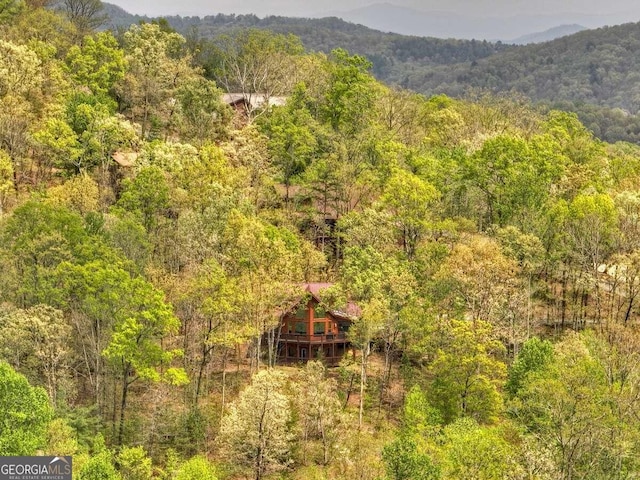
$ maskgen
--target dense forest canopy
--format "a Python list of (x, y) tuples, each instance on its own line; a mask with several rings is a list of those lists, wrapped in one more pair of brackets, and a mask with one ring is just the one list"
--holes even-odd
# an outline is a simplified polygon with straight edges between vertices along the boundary
[[(640, 147), (630, 143), (604, 143), (571, 112), (533, 108), (523, 96), (482, 94), (462, 100), (443, 95), (426, 96), (376, 81), (370, 59), (342, 48), (311, 54), (296, 36), (259, 29), (234, 29), (208, 41), (177, 33), (167, 21), (143, 22), (115, 32), (94, 30), (103, 13), (94, 0), (68, 0), (54, 10), (41, 3), (8, 0), (0, 14), (0, 455), (70, 454), (79, 479), (512, 479), (626, 479), (640, 473), (639, 361), (640, 223)], [(300, 304), (307, 281), (332, 284), (320, 293), (322, 308), (346, 312), (348, 304), (359, 307), (346, 336), (353, 348), (336, 368), (325, 368), (321, 358), (296, 366), (277, 366), (277, 336), (282, 316)], [(228, 106), (223, 90), (265, 99)]]

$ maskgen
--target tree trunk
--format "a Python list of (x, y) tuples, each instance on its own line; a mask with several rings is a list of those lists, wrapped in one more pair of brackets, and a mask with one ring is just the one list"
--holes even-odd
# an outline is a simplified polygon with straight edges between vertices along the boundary
[(281, 337), (282, 329), (282, 315), (279, 319), (279, 323), (277, 327), (272, 329), (268, 329), (268, 356), (269, 354), (268, 363), (269, 367), (272, 368), (276, 365), (278, 358), (278, 350), (279, 342)]
[(360, 388), (359, 411), (359, 430), (362, 430), (363, 418), (364, 395), (366, 380), (366, 365), (368, 354), (369, 349), (369, 345), (367, 341), (367, 345), (363, 348), (361, 362), (361, 377)]
[(326, 434), (324, 425), (322, 421), (322, 417), (320, 417), (319, 422), (320, 423), (319, 428), (321, 434), (321, 438), (323, 447), (323, 465), (327, 465), (329, 462), (329, 447)]
[(222, 381), (221, 404), (221, 419), (224, 414), (225, 407), (226, 393), (226, 369), (227, 351), (225, 347), (223, 354), (222, 371)]
[(199, 366), (198, 371), (198, 375), (196, 384), (195, 401), (196, 406), (198, 403), (201, 390), (203, 375), (204, 377), (204, 371), (208, 362), (209, 357), (214, 347), (212, 346), (206, 346), (206, 342), (203, 346), (202, 357)]
[(125, 411), (127, 403), (127, 399), (128, 389), (132, 382), (128, 379), (130, 372), (130, 365), (126, 364), (123, 370), (123, 376), (122, 391), (121, 404), (119, 426), (118, 435), (118, 439), (117, 443), (120, 447), (122, 445), (125, 417)]
[(114, 439), (116, 435), (117, 421), (117, 384), (114, 378), (113, 384), (112, 407), (112, 436)]
[(563, 330), (564, 328), (566, 319), (567, 301), (566, 297), (567, 289), (567, 280), (568, 282), (567, 276), (566, 269), (563, 268), (562, 275), (562, 287), (561, 310), (561, 326)]
[(344, 404), (343, 408), (346, 408), (348, 404), (348, 402), (350, 398), (351, 393), (353, 389), (353, 384), (355, 376), (356, 375), (352, 373), (350, 380), (349, 386), (347, 392), (345, 400), (345, 404)]
[(261, 351), (262, 334), (259, 334), (256, 339), (255, 358), (255, 371), (260, 371)]
[(391, 357), (393, 350), (393, 346), (398, 332), (394, 332), (393, 336), (385, 342), (385, 359), (383, 371), (383, 375), (381, 380), (380, 389), (379, 395), (380, 395), (378, 407), (378, 416), (380, 415), (381, 409), (383, 402), (384, 395), (386, 387), (389, 381), (391, 373)]
[(628, 305), (625, 314), (624, 321), (624, 325), (627, 326), (628, 321), (629, 321), (633, 306), (634, 302), (635, 296), (631, 296), (629, 299)]
[(530, 272), (528, 276), (527, 297), (527, 301), (526, 324), (526, 329), (527, 331), (526, 336), (526, 340), (529, 340), (531, 333), (531, 307), (532, 285), (532, 275)]

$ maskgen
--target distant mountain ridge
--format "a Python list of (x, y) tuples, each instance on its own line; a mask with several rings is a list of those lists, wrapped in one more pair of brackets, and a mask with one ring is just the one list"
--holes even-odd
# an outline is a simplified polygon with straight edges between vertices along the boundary
[[(590, 15), (576, 13), (526, 15), (527, 14), (505, 16), (493, 15), (482, 16), (474, 15), (465, 15), (444, 11), (426, 11), (397, 5), (390, 3), (379, 3), (351, 10), (331, 12), (330, 15), (355, 23), (364, 25), (377, 30), (402, 34), (443, 38), (470, 39), (507, 42), (525, 36), (553, 30), (563, 25), (585, 25), (587, 29), (619, 23), (623, 20), (619, 15)], [(553, 40), (552, 31), (545, 40)], [(560, 31), (559, 36), (566, 34)]]
[(151, 21), (150, 17), (132, 14), (120, 7), (111, 3), (103, 2), (104, 11), (108, 18), (108, 20), (103, 27), (116, 29), (118, 27), (127, 27), (133, 24), (137, 24), (141, 21)]
[(581, 25), (574, 24), (570, 25), (562, 25), (540, 32), (525, 35), (512, 40), (509, 43), (520, 45), (525, 45), (535, 43), (541, 43), (551, 41), (561, 37), (574, 34), (587, 29), (587, 28)]
[(636, 115), (640, 110), (640, 27), (640, 23), (631, 23), (622, 25), (586, 30), (548, 42), (515, 47), (469, 64), (443, 65), (409, 74), (402, 83), (408, 88), (415, 89), (426, 94), (443, 93), (454, 96), (460, 96), (470, 88), (483, 89), (495, 92), (519, 92), (536, 101), (541, 100), (555, 102), (565, 101), (580, 102), (621, 109)]
[[(448, 39), (412, 36), (381, 32), (362, 25), (347, 22), (335, 17), (317, 19), (270, 16), (262, 19), (254, 15), (230, 15), (218, 14), (202, 17), (187, 17), (173, 16), (165, 17), (168, 23), (179, 32), (186, 34), (196, 30), (201, 38), (208, 39), (224, 33), (243, 28), (255, 28), (266, 29), (279, 33), (293, 34), (299, 37), (307, 50), (327, 53), (338, 47), (344, 48), (351, 52), (367, 56), (374, 63), (374, 72), (380, 79), (394, 81), (393, 71), (404, 66), (435, 66), (475, 61), (513, 47), (508, 45), (483, 41)], [(143, 20), (148, 21), (152, 19), (135, 15), (128, 15), (122, 8), (109, 4), (105, 4), (111, 20), (109, 26), (113, 28), (125, 27)]]
[(449, 39), (456, 38), (465, 39), (480, 38), (474, 25), (475, 17), (460, 15), (447, 12), (427, 12), (388, 3), (380, 3), (346, 11), (329, 12), (327, 16), (334, 16), (348, 22), (360, 24), (379, 31), (408, 35)]

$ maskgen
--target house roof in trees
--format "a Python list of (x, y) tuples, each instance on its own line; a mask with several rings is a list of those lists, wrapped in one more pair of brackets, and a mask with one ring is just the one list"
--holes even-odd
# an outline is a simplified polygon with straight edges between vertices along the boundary
[[(329, 311), (331, 314), (340, 319), (348, 320), (352, 320), (361, 314), (361, 310), (359, 306), (353, 302), (348, 302), (344, 311), (335, 309)], [(308, 283), (304, 284), (305, 291), (309, 292), (317, 302), (321, 302), (320, 295), (321, 291), (334, 285), (333, 283), (323, 282), (317, 283)]]
[(286, 97), (278, 96), (269, 96), (265, 94), (255, 93), (226, 93), (222, 95), (222, 101), (228, 105), (235, 106), (243, 105), (252, 110), (266, 106), (283, 106), (286, 102)]
[(304, 285), (306, 291), (307, 291), (313, 295), (316, 299), (316, 300), (320, 301), (319, 296), (321, 290), (322, 290), (330, 287), (334, 285), (331, 283), (308, 283)]
[(136, 152), (116, 152), (111, 156), (117, 164), (122, 167), (131, 167), (135, 165), (137, 159), (139, 154)]

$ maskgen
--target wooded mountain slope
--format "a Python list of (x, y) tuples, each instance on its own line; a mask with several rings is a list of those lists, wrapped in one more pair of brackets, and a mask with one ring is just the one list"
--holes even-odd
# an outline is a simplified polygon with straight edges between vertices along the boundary
[[(307, 50), (327, 53), (336, 48), (343, 48), (353, 53), (364, 55), (373, 63), (373, 71), (382, 81), (401, 77), (396, 72), (426, 66), (430, 66), (475, 61), (511, 47), (499, 43), (495, 44), (487, 41), (444, 39), (410, 36), (381, 32), (364, 26), (347, 22), (335, 17), (316, 19), (270, 16), (261, 19), (254, 15), (219, 15), (201, 17), (166, 16), (167, 23), (183, 34), (190, 36), (196, 31), (198, 37), (208, 39), (243, 28), (253, 28), (264, 29), (279, 33), (293, 34), (300, 38)], [(107, 4), (107, 12), (111, 18), (110, 25), (127, 27), (143, 19), (142, 17), (131, 15), (116, 6)]]
[[(328, 53), (337, 46), (365, 56), (373, 63), (372, 73), (380, 80), (427, 95), (442, 94), (462, 98), (478, 90), (496, 93), (516, 92), (544, 105), (578, 113), (580, 118), (598, 137), (611, 142), (620, 140), (640, 142), (640, 73), (640, 24), (629, 24), (584, 31), (541, 44), (514, 46), (483, 41), (447, 40), (382, 33), (360, 25), (351, 24), (336, 18), (308, 19), (269, 17), (263, 19), (250, 15), (217, 15), (203, 18), (193, 17), (167, 17), (169, 24), (187, 36), (210, 39), (238, 28), (258, 28), (297, 35), (308, 50)], [(110, 5), (108, 10), (116, 25), (129, 25), (141, 19)]]
[(439, 92), (459, 96), (468, 87), (486, 88), (494, 92), (516, 90), (535, 100), (584, 102), (623, 109), (633, 114), (639, 113), (640, 100), (640, 24), (627, 24), (618, 26), (589, 30), (541, 44), (522, 46), (470, 64), (434, 68), (422, 75), (408, 76), (405, 86), (427, 93)]
[[(473, 101), (422, 95), (385, 85), (372, 77), (367, 59), (338, 48), (327, 54), (306, 52), (297, 37), (243, 28), (204, 45), (179, 35), (165, 22), (136, 24), (118, 33), (93, 31), (101, 13), (51, 12), (36, 2), (12, 2), (0, 15), (0, 455), (70, 454), (79, 480), (303, 480), (478, 480), (634, 479), (640, 472), (640, 146), (626, 143), (608, 144), (597, 139), (572, 113), (536, 110), (520, 97), (480, 96)], [(333, 284), (318, 292), (319, 310), (352, 314), (343, 339), (354, 348), (331, 370), (323, 365), (324, 348), (311, 363), (289, 366), (277, 365), (281, 334), (297, 339), (297, 325), (283, 333), (282, 316), (296, 317), (307, 300), (304, 283)], [(257, 94), (287, 99), (283, 104), (244, 109)], [(313, 342), (328, 341), (327, 322), (313, 315)], [(221, 88), (247, 96), (230, 108)]]

